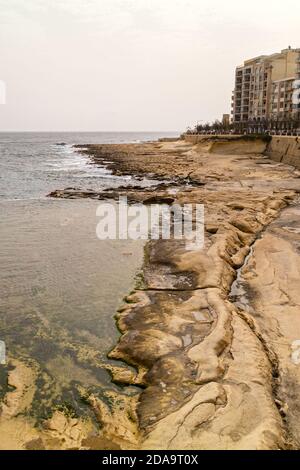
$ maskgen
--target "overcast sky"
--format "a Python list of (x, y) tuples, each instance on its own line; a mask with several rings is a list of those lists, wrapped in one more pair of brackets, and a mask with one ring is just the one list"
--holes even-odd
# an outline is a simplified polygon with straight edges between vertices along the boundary
[(230, 102), (233, 86), (235, 66), (252, 56), (279, 51), (287, 46), (300, 47), (300, 0), (252, 0), (247, 2), (238, 0), (0, 0), (0, 80), (5, 81), (7, 90), (6, 104), (0, 106), (0, 130), (132, 131), (181, 130), (197, 121), (221, 118), (222, 114), (230, 111)]

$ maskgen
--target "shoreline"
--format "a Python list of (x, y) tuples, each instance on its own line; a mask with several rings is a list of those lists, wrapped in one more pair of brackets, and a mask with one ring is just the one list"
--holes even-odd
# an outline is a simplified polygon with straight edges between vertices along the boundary
[[(118, 429), (114, 414), (100, 406), (101, 412), (106, 416), (102, 433), (109, 440), (124, 448), (167, 449), (237, 449), (250, 448), (269, 449), (298, 447), (289, 437), (277, 390), (272, 349), (253, 326), (253, 320), (230, 301), (230, 292), (238, 271), (243, 269), (251, 250), (270, 224), (279, 217), (282, 210), (297, 198), (300, 188), (297, 169), (273, 162), (261, 154), (266, 143), (254, 140), (245, 144), (241, 137), (229, 147), (217, 141), (217, 151), (209, 149), (216, 139), (212, 137), (196, 144), (183, 141), (140, 144), (89, 146), (86, 151), (94, 164), (110, 161), (109, 168), (114, 173), (175, 179), (176, 193), (172, 195), (173, 201), (178, 203), (203, 202), (206, 208), (206, 245), (202, 253), (189, 253), (176, 241), (150, 241), (147, 245), (147, 254), (143, 269), (143, 288), (139, 288), (126, 299), (127, 303), (118, 310), (117, 323), (122, 335), (118, 344), (109, 354), (111, 358), (121, 360), (137, 369), (137, 375), (113, 373), (113, 379), (119, 383), (140, 385), (143, 390), (133, 408), (137, 412), (138, 438), (125, 438), (124, 429)], [(125, 189), (95, 193), (87, 196), (98, 199), (114, 199), (127, 192), (131, 201), (147, 203), (149, 190)], [(161, 203), (169, 197), (171, 182), (162, 189), (159, 185), (150, 190)], [(61, 191), (57, 197), (80, 197), (80, 193), (74, 194)], [(250, 344), (250, 353), (246, 358), (242, 344)]]
[[(266, 309), (270, 324), (279, 320), (272, 317), (272, 309), (265, 305), (271, 298), (261, 307), (259, 286), (251, 287), (253, 267), (249, 270), (258, 246), (262, 243), (269, 229), (297, 200), (300, 189), (299, 171), (292, 167), (272, 161), (261, 153), (265, 144), (259, 141), (245, 143), (241, 137), (229, 147), (211, 136), (203, 142), (169, 141), (138, 144), (83, 145), (93, 164), (105, 164), (115, 174), (157, 179), (157, 185), (145, 188), (133, 186), (95, 191), (71, 188), (55, 191), (48, 196), (62, 198), (118, 199), (120, 195), (127, 195), (129, 202), (156, 203), (203, 203), (205, 207), (205, 248), (198, 252), (188, 252), (181, 242), (172, 240), (149, 241), (146, 245), (142, 279), (119, 309), (115, 319), (122, 336), (108, 356), (132, 367), (111, 367), (112, 381), (120, 385), (134, 385), (140, 388), (139, 396), (129, 397), (120, 394), (112, 397), (114, 403), (121, 401), (120, 406), (112, 406), (91, 394), (85, 398), (101, 426), (100, 435), (78, 440), (78, 448), (133, 449), (272, 449), (299, 448), (297, 419), (292, 419), (287, 411), (291, 398), (281, 385), (294, 379), (285, 377), (282, 364), (287, 365), (289, 358), (274, 350), (271, 342), (287, 332), (270, 328), (271, 336), (264, 331), (262, 320)], [(248, 306), (242, 305), (231, 297), (234, 281), (244, 282), (244, 275), (248, 276), (247, 283)], [(289, 261), (293, 267), (293, 276), (286, 284), (294, 286), (300, 255), (289, 248)], [(295, 313), (293, 306), (298, 300), (295, 295), (289, 306), (289, 296), (281, 308)], [(256, 275), (279, 270), (274, 258), (275, 267), (264, 266)], [(268, 249), (277, 250), (278, 239), (276, 235)], [(294, 394), (300, 380), (296, 373), (292, 389)], [(40, 445), (47, 446), (45, 437), (39, 435)], [(300, 337), (300, 320), (293, 316), (298, 328)], [(274, 281), (280, 293), (281, 279)], [(257, 314), (258, 307), (263, 309)]]

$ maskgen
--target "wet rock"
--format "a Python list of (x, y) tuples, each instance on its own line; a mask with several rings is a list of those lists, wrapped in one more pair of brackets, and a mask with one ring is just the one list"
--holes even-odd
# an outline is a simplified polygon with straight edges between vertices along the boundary
[(162, 196), (157, 196), (159, 195), (155, 196), (154, 196), (144, 199), (143, 202), (145, 205), (154, 204), (166, 204), (170, 205), (174, 203), (174, 198), (170, 197)]

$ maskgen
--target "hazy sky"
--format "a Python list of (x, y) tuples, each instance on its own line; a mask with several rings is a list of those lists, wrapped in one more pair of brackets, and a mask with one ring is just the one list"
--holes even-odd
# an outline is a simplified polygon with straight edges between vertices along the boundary
[(89, 131), (182, 130), (197, 121), (214, 119), (229, 111), (235, 66), (252, 56), (279, 51), (287, 46), (300, 47), (300, 0), (294, 0), (158, 0), (0, 0), (0, 80), (6, 81), (7, 103), (0, 106), (0, 130), (80, 130)]

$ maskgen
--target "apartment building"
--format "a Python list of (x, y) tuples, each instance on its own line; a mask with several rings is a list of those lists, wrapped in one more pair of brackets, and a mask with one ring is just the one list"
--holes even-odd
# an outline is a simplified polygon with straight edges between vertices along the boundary
[(300, 48), (296, 49), (290, 47), (272, 55), (262, 55), (249, 60), (246, 60), (242, 66), (237, 67), (235, 78), (235, 88), (233, 93), (232, 106), (232, 118), (233, 122), (237, 128), (258, 131), (267, 128), (285, 128), (298, 126), (297, 120), (299, 120), (300, 106), (297, 100), (297, 93), (300, 92)]
[(294, 80), (292, 77), (291, 79), (287, 78), (288, 79), (284, 79), (276, 81), (272, 84), (272, 93), (270, 115), (271, 119), (287, 119), (292, 117), (294, 108), (293, 107)]

